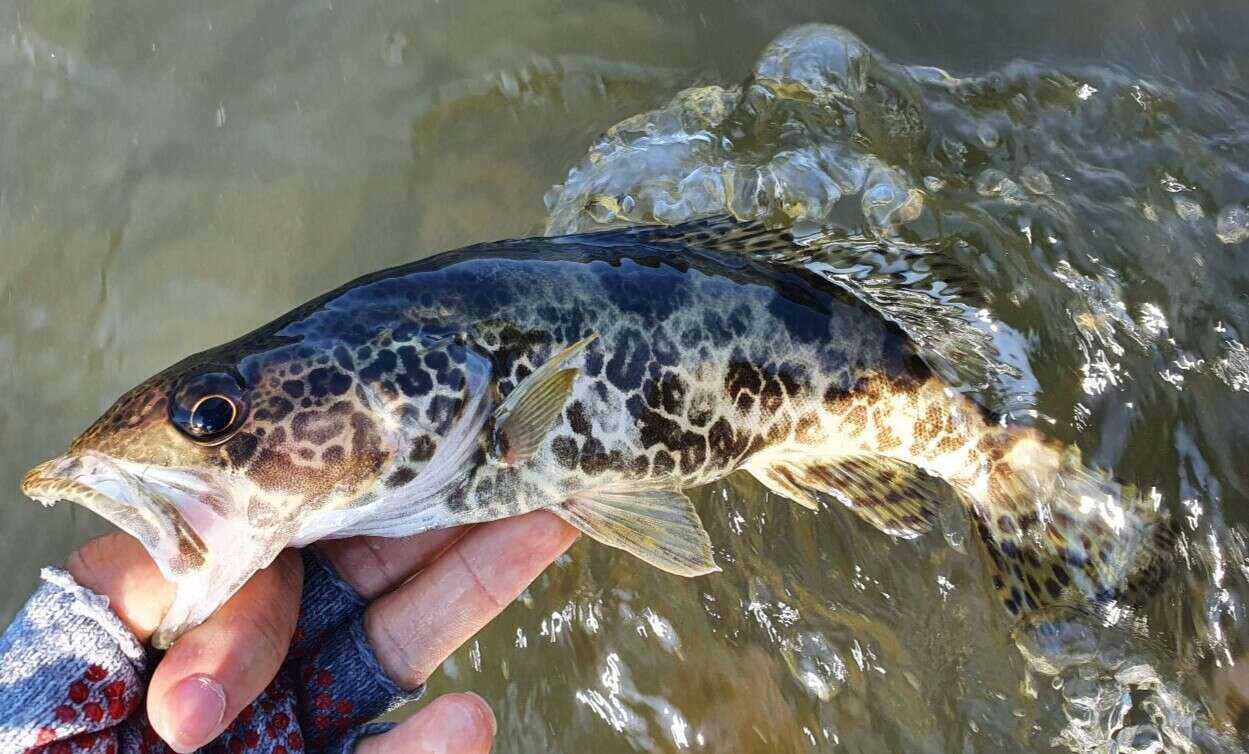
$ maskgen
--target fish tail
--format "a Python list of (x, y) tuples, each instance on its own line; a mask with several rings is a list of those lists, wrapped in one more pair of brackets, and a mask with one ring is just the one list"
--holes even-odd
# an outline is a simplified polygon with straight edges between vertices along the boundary
[(1172, 549), (1176, 535), (1168, 517), (1156, 497), (1141, 495), (1138, 490), (1082, 463), (1078, 448), (1062, 448), (1032, 428), (997, 428), (991, 442), (997, 446), (985, 473), (969, 491), (975, 527), (988, 554), (994, 587), (1005, 609), (1016, 616), (1051, 607), (1102, 607), (1117, 603), (1136, 604), (1160, 586), (1167, 574), (1165, 554)]
[(1064, 447), (1033, 428), (999, 425), (969, 401), (952, 396), (939, 379), (929, 379), (922, 384), (877, 382), (830, 410), (832, 432), (826, 441), (799, 447), (783, 446), (757, 454), (744, 467), (767, 488), (811, 509), (822, 499), (834, 499), (876, 529), (903, 540), (922, 536), (936, 526), (944, 506), (959, 505), (968, 510), (987, 555), (993, 583), (1002, 604), (1015, 616), (1044, 608), (1136, 603), (1162, 583), (1176, 534), (1158, 500), (1083, 463), (1078, 448)]

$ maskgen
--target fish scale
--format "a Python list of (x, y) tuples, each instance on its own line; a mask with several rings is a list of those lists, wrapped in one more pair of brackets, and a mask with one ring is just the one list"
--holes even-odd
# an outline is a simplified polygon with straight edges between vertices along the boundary
[(802, 246), (785, 232), (716, 219), (668, 228), (645, 228), (472, 246), (355, 280), (230, 343), (185, 359), (130, 391), (74, 443), (69, 455), (33, 469), (23, 483), (28, 495), (50, 502), (63, 497), (89, 506), (141, 539), (178, 594), (155, 639), (164, 645), (205, 618), (284, 547), (351, 535), (403, 536), (549, 509), (596, 539), (676, 574), (695, 576), (717, 570), (708, 537), (685, 491), (745, 469), (773, 491), (815, 511), (823, 500), (842, 503), (873, 527), (899, 538), (919, 537), (933, 526), (941, 504), (964, 505), (971, 511), (1001, 603), (1014, 615), (1056, 604), (1120, 599), (1157, 578), (1166, 522), (1153, 508), (1033, 429), (1003, 426), (934, 375), (905, 333), (878, 309), (794, 262), (839, 253), (827, 237)]

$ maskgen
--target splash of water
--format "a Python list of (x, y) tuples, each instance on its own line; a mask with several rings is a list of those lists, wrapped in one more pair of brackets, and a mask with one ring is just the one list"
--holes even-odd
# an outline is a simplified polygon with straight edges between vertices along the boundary
[[(1192, 316), (1152, 288), (1153, 301), (1131, 291), (1119, 270), (1164, 262), (1171, 250), (1204, 241), (1233, 249), (1249, 240), (1249, 217), (1242, 204), (1216, 166), (1234, 160), (1249, 164), (1249, 139), (1227, 124), (1249, 122), (1242, 110), (1224, 101), (1099, 68), (1059, 73), (1018, 62), (990, 75), (960, 78), (936, 68), (893, 64), (842, 28), (811, 24), (786, 32), (766, 47), (747, 80), (736, 86), (707, 86), (681, 91), (664, 107), (623, 120), (608, 130), (546, 197), (551, 235), (636, 223), (669, 223), (724, 213), (804, 231), (832, 228), (858, 251), (855, 265), (813, 257), (795, 260), (850, 289), (896, 320), (938, 364), (999, 411), (1063, 427), (1061, 420), (1038, 412), (1040, 385), (1031, 368), (1036, 355), (1074, 350), (1083, 361), (1065, 427), (1078, 434), (1100, 413), (1135, 409), (1131, 394), (1159, 381), (1180, 392), (1193, 380), (1213, 378), (1236, 390), (1249, 390), (1249, 360), (1237, 336), (1249, 327), (1246, 312), (1228, 311), (1220, 333), (1221, 357), (1204, 357), (1209, 344), (1193, 335)], [(1184, 688), (1182, 663), (1155, 638), (1191, 620), (1201, 632), (1196, 651), (1232, 659), (1235, 651), (1220, 629), (1237, 616), (1217, 599), (1180, 621), (1150, 620), (1129, 611), (1015, 633), (1016, 645), (1033, 672), (1050, 677), (1061, 724), (1051, 744), (1078, 752), (1229, 751), (1235, 748)], [(853, 674), (889, 673), (888, 660), (874, 660), (870, 642), (835, 642), (807, 622), (810, 600), (773, 594), (752, 581), (743, 612), (779, 651), (796, 683), (825, 704), (857, 691)], [(1182, 541), (1191, 569), (1214, 581), (1226, 537), (1193, 520)], [(942, 573), (937, 583), (943, 600), (962, 588)], [(798, 605), (791, 625), (782, 620), (792, 600)], [(740, 514), (732, 531), (743, 535)]]

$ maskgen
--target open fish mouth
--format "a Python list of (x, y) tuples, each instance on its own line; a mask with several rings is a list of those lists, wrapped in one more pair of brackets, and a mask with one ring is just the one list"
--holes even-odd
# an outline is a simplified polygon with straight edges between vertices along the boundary
[(162, 650), (184, 633), (203, 622), (257, 570), (267, 565), (285, 544), (285, 540), (254, 542), (245, 513), (241, 515), (234, 502), (247, 497), (231, 483), (206, 471), (131, 462), (94, 451), (83, 451), (52, 459), (28, 471), (21, 484), (24, 494), (48, 506), (64, 499), (85, 506), (140, 541), (167, 580), (177, 585), (175, 597), (150, 643)]
[(206, 544), (177, 505), (179, 498), (203, 495), (203, 485), (190, 474), (117, 460), (100, 453), (85, 452), (71, 454), (50, 460), (31, 469), (22, 479), (21, 490), (29, 497), (48, 506), (62, 500), (79, 504), (96, 513), (141, 542), (167, 579), (173, 581), (204, 566), (208, 556)]

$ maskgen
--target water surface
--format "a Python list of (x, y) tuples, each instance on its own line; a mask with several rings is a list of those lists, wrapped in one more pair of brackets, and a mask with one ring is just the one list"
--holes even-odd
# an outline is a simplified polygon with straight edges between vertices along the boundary
[(422, 2), (142, 2), (0, 1), (0, 484), (9, 497), (0, 508), (0, 620), (7, 621), (33, 586), (39, 569), (106, 527), (69, 505), (44, 511), (20, 497), (16, 483), (29, 465), (57, 453), (123, 390), (182, 356), (234, 336), (355, 275), (479, 240), (725, 210), (782, 223), (814, 223), (923, 250), (942, 263), (919, 270), (917, 288), (959, 279), (963, 317), (917, 334), (942, 351), (941, 332), (963, 325), (994, 343), (997, 360), (952, 374), (996, 410), (1041, 427), (1160, 500), (1184, 525), (1175, 578), (1153, 602), (1103, 628), (1069, 627), (1054, 637), (1014, 633), (992, 598), (978, 550), (964, 545), (967, 521), (953, 511), (931, 537), (894, 543), (835, 507), (813, 515), (748, 484), (722, 484), (694, 495), (725, 572), (683, 581), (583, 541), (445, 669), (432, 691), (473, 688), (495, 706), (502, 751), (1074, 751), (1233, 750), (1249, 697), (1245, 528), (1249, 521), (1245, 420), (1249, 418), (1249, 241), (1249, 8), (1229, 2), (1028, 3)]

